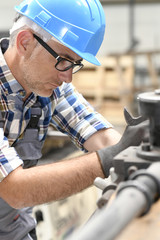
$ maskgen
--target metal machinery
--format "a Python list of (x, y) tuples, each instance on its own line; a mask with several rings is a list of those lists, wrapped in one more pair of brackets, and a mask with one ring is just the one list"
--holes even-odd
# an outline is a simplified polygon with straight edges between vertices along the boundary
[[(131, 146), (117, 155), (113, 160), (113, 168), (110, 169), (110, 177), (105, 180), (99, 178), (95, 180), (95, 185), (99, 187), (103, 190), (102, 196), (98, 202), (98, 208), (93, 215), (85, 225), (70, 237), (66, 240), (111, 240), (116, 238), (123, 228), (124, 229), (134, 218), (146, 215), (154, 202), (159, 199), (160, 195), (160, 90), (158, 89), (153, 92), (143, 93), (138, 95), (139, 111), (140, 115), (149, 121), (148, 133), (148, 138), (146, 138), (140, 146), (136, 147)], [(134, 122), (134, 118), (130, 119)], [(110, 200), (111, 195), (113, 199)]]

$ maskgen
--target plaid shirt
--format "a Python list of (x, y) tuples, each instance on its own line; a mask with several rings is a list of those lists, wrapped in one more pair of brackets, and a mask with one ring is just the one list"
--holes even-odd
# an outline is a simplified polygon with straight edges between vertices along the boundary
[[(40, 104), (42, 109), (42, 114), (39, 120), (39, 141), (44, 141), (46, 137), (49, 124), (53, 124), (56, 129), (69, 135), (71, 139), (80, 149), (85, 150), (83, 147), (84, 142), (93, 134), (100, 129), (111, 127), (112, 125), (103, 118), (99, 113), (95, 112), (91, 106), (75, 89), (72, 84), (68, 84), (64, 83), (61, 87), (54, 89), (51, 97), (41, 97), (32, 93), (24, 103), (23, 99), (25, 96), (25, 91), (13, 76), (6, 63), (1, 50), (0, 51), (0, 113), (4, 123), (3, 128), (0, 129), (0, 180), (7, 175), (13, 170), (22, 164), (23, 162), (18, 155), (12, 145), (18, 141), (18, 140), (23, 138), (23, 134), (26, 127), (30, 120), (31, 114), (31, 107), (37, 100)], [(5, 40), (1, 41), (1, 49), (4, 51)]]

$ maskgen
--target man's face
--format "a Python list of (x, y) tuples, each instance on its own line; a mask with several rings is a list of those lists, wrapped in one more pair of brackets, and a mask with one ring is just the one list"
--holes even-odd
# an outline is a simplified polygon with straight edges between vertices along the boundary
[[(69, 83), (72, 81), (72, 68), (68, 70), (63, 72), (59, 71), (55, 68), (55, 63), (56, 65), (57, 61), (43, 46), (39, 45), (34, 49), (34, 50), (30, 57), (23, 62), (22, 70), (23, 72), (23, 86), (27, 92), (33, 92), (41, 96), (48, 97), (52, 94), (53, 90), (58, 87), (64, 82)], [(71, 61), (77, 61), (82, 59), (75, 53), (68, 48), (64, 46), (59, 43), (52, 40), (51, 39), (48, 43), (48, 44), (59, 56), (64, 57)]]

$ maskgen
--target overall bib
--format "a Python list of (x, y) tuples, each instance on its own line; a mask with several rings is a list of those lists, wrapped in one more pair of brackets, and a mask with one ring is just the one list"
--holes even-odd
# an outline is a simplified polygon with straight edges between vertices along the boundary
[[(37, 239), (34, 230), (36, 226), (36, 222), (32, 215), (32, 208), (28, 207), (29, 208), (18, 209), (14, 209), (7, 204), (4, 200), (0, 198), (0, 240), (26, 240)], [(38, 123), (40, 116), (41, 118), (42, 111), (40, 107), (39, 103), (35, 103), (31, 109), (31, 119), (24, 133), (24, 138), (20, 140), (15, 144), (13, 145), (21, 158), (24, 162), (24, 168), (28, 168), (36, 165), (38, 161), (42, 156), (41, 151), (44, 142), (40, 142), (38, 138), (39, 129), (38, 128)]]

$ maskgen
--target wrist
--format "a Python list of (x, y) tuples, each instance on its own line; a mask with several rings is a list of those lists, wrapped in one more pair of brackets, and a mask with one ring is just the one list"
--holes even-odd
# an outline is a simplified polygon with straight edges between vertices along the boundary
[(116, 145), (110, 146), (106, 148), (102, 149), (101, 149), (96, 152), (100, 163), (101, 165), (101, 167), (106, 178), (107, 177), (109, 176), (109, 171), (112, 166), (113, 168), (113, 159), (119, 152), (119, 148), (117, 143)]

